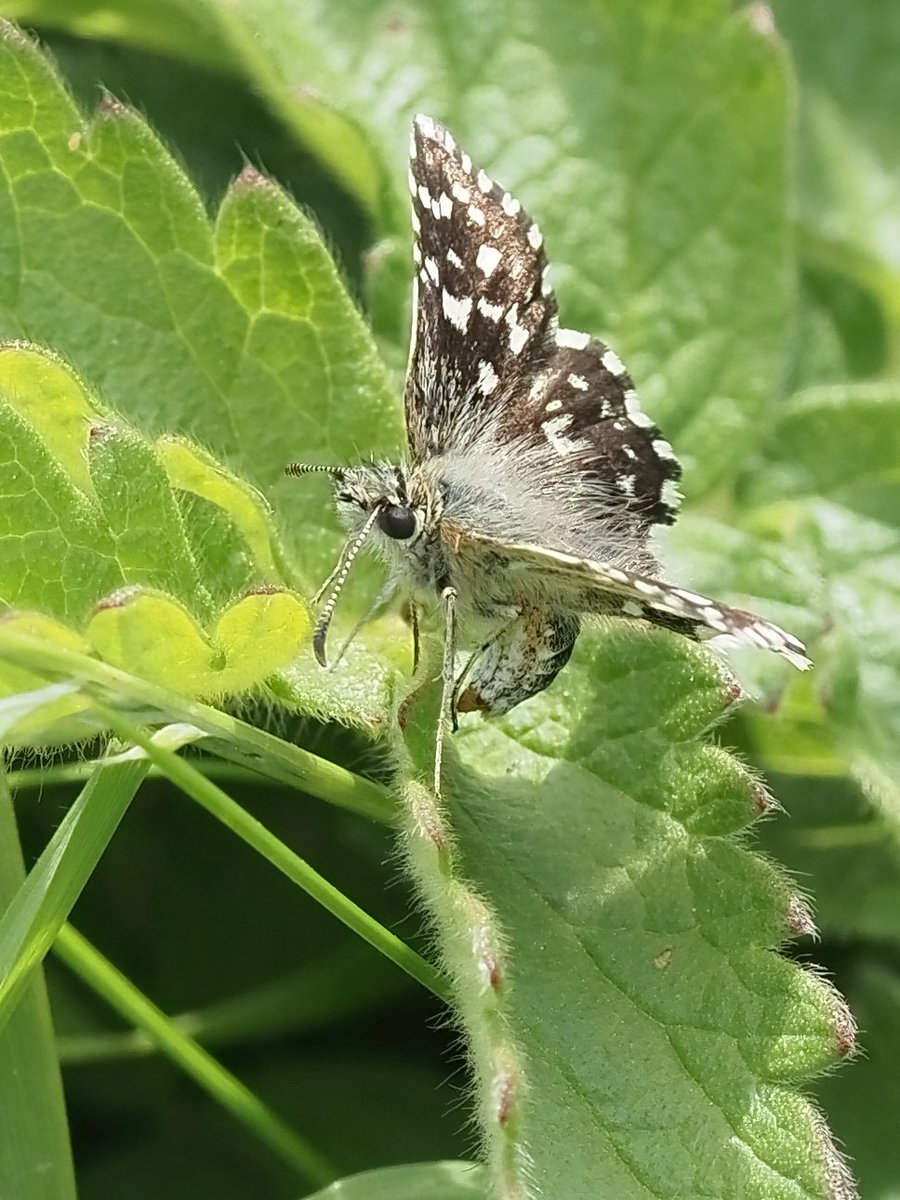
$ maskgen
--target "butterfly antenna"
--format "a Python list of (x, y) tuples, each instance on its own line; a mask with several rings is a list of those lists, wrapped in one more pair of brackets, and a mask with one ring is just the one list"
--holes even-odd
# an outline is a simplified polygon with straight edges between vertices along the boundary
[(325, 465), (301, 463), (289, 463), (284, 468), (284, 473), (293, 476), (300, 476), (312, 473), (325, 473), (333, 477), (339, 476), (342, 472), (341, 468)]
[(313, 647), (315, 656), (322, 668), (327, 666), (325, 646), (328, 631), (339, 596), (354, 561), (370, 532), (381, 510), (380, 506), (374, 509), (358, 534), (344, 545), (337, 565), (325, 585), (333, 581), (332, 589), (322, 609), (313, 637)]

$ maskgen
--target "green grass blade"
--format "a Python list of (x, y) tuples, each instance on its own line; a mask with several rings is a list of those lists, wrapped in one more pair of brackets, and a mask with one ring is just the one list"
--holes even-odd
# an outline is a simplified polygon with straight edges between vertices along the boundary
[(43, 959), (110, 841), (146, 774), (147, 761), (133, 761), (95, 772), (74, 802), (36, 863), (0, 918), (0, 1029), (9, 1018), (33, 972)]
[(158, 745), (136, 725), (111, 709), (99, 705), (104, 718), (119, 735), (141, 747), (150, 759), (180, 788), (350, 929), (438, 997), (445, 1000), (449, 998), (446, 980), (430, 964), (336, 888), (214, 783), (181, 758)]
[(0, 622), (0, 657), (29, 671), (78, 681), (92, 696), (131, 711), (140, 710), (152, 715), (147, 719), (182, 722), (196, 726), (207, 735), (204, 746), (216, 754), (334, 804), (383, 823), (393, 822), (395, 804), (386, 788), (214, 708), (186, 698), (69, 649), (21, 634)]
[(157, 1043), (164, 1053), (225, 1108), (303, 1176), (315, 1184), (327, 1183), (336, 1173), (330, 1163), (267, 1107), (244, 1085), (192, 1039), (180, 1031), (173, 1022), (72, 926), (67, 924), (59, 930), (54, 949), (62, 961), (124, 1018)]
[[(51, 1017), (41, 970), (33, 971), (17, 1005), (0, 1034), (0, 1172), (0, 1194), (22, 1200), (75, 1200), (75, 1185), (63, 1092)], [(4, 781), (0, 779), (0, 908), (10, 901), (22, 885), (25, 877), (10, 793)]]
[(306, 1200), (490, 1200), (487, 1181), (483, 1169), (470, 1163), (454, 1162), (415, 1163), (414, 1164), (365, 1172), (336, 1182), (324, 1190), (311, 1196)]

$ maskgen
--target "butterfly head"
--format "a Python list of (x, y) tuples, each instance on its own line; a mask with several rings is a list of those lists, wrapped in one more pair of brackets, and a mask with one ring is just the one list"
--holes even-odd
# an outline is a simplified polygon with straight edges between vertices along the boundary
[(390, 551), (390, 543), (413, 544), (423, 533), (426, 515), (423, 497), (412, 488), (406, 471), (403, 467), (377, 463), (369, 463), (340, 469), (334, 473), (335, 501), (339, 516), (353, 538), (368, 525), (375, 537), (380, 549)]
[(289, 474), (297, 475), (322, 471), (332, 478), (337, 513), (349, 534), (337, 564), (318, 595), (326, 596), (314, 639), (314, 646), (319, 662), (325, 663), (325, 637), (340, 593), (359, 552), (368, 544), (386, 560), (396, 577), (421, 578), (423, 562), (429, 557), (430, 534), (440, 516), (441, 505), (436, 491), (418, 471), (386, 463), (367, 463), (340, 468), (293, 464), (286, 469)]

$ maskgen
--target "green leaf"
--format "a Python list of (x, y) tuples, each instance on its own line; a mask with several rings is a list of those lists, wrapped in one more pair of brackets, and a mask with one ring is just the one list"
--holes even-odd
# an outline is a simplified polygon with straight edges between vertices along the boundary
[(307, 1200), (490, 1200), (482, 1170), (470, 1163), (444, 1162), (415, 1164), (366, 1172), (339, 1181), (307, 1198)]
[[(900, 841), (895, 820), (877, 811), (858, 786), (846, 778), (812, 778), (801, 775), (773, 775), (772, 784), (790, 816), (788, 820), (768, 821), (761, 831), (765, 849), (783, 863), (816, 899), (816, 918), (824, 937), (846, 944), (857, 941), (900, 943)], [(861, 1028), (868, 1030), (868, 1023), (861, 1019)]]
[[(111, 421), (57, 357), (21, 343), (0, 347), (0, 421), (8, 465), (4, 478), (3, 525), (11, 549), (0, 569), (0, 602), (37, 611), (12, 618), (19, 627), (74, 649), (94, 648), (105, 660), (186, 694), (214, 696), (244, 692), (287, 666), (308, 637), (311, 620), (304, 600), (278, 586), (280, 556), (263, 498), (183, 440), (163, 442), (162, 453), (134, 431)], [(230, 570), (217, 576), (210, 556), (193, 553), (210, 530), (185, 522), (183, 494), (192, 512), (195, 496), (224, 517), (216, 552), (229, 560)], [(29, 710), (20, 733), (29, 734), (84, 709), (83, 703), (61, 701), (48, 709)], [(7, 695), (39, 684), (15, 670), (1, 681)], [(222, 586), (229, 578), (241, 591), (228, 595)]]
[(800, 80), (798, 156), (799, 200), (806, 251), (812, 262), (868, 290), (879, 302), (889, 329), (888, 364), (897, 372), (900, 322), (900, 255), (897, 250), (896, 214), (900, 198), (900, 156), (893, 117), (896, 104), (896, 62), (900, 47), (900, 13), (894, 5), (867, 0), (851, 6), (832, 0), (806, 5), (776, 0), (773, 7), (779, 29), (788, 40)]
[(900, 821), (900, 758), (896, 752), (900, 733), (900, 640), (897, 635), (900, 606), (900, 476), (896, 465), (900, 439), (900, 409), (896, 384), (856, 385), (841, 388), (813, 389), (790, 400), (773, 430), (759, 467), (739, 490), (747, 503), (760, 505), (744, 517), (780, 543), (782, 553), (794, 560), (798, 574), (818, 578), (814, 608), (819, 612), (822, 631), (812, 648), (819, 667), (810, 682), (810, 711), (836, 752), (894, 824)]
[(895, 1114), (900, 1106), (900, 1079), (897, 1072), (897, 1063), (900, 1056), (900, 985), (895, 968), (865, 959), (853, 974), (851, 997), (865, 1031), (865, 1055), (854, 1070), (823, 1081), (820, 1090), (821, 1099), (833, 1120), (837, 1134), (852, 1155), (866, 1200), (893, 1200), (897, 1195), (897, 1158)]
[(526, 1185), (565, 1196), (713, 1195), (724, 1198), (829, 1197), (853, 1194), (833, 1186), (843, 1169), (810, 1104), (794, 1089), (853, 1048), (853, 1025), (840, 999), (818, 976), (780, 958), (776, 949), (792, 931), (809, 927), (804, 907), (786, 877), (733, 839), (768, 806), (764, 791), (732, 757), (696, 738), (723, 713), (729, 689), (706, 655), (663, 634), (611, 632), (582, 649), (557, 686), (496, 723), (475, 722), (458, 737), (459, 765), (452, 753), (443, 812), (415, 778), (428, 778), (433, 750), (433, 704), (414, 703), (406, 717), (414, 780), (407, 785), (409, 856), (434, 915), (475, 1060), (495, 1188), (502, 1197), (524, 1195)]
[(90, 121), (78, 110), (37, 48), (6, 24), (0, 27), (0, 225), (8, 232), (0, 251), (0, 331), (53, 345), (96, 387), (104, 402), (145, 431), (201, 435), (206, 447), (274, 501), (308, 581), (317, 580), (333, 563), (335, 517), (322, 499), (321, 482), (285, 480), (282, 469), (291, 458), (343, 462), (360, 452), (395, 452), (400, 432), (399, 414), (372, 341), (313, 225), (276, 186), (250, 168), (233, 184), (211, 226), (198, 196), (182, 171), (136, 114), (109, 99)]
[[(411, 114), (418, 107), (445, 121), (476, 160), (519, 197), (544, 228), (565, 324), (606, 334), (629, 364), (651, 411), (685, 455), (687, 489), (698, 496), (729, 476), (777, 393), (790, 286), (786, 264), (784, 70), (774, 44), (718, 0), (696, 0), (675, 10), (664, 1), (559, 5), (550, 21), (540, 0), (486, 9), (476, 0), (457, 0), (447, 21), (436, 20), (430, 2), (380, 0), (360, 12), (353, 0), (290, 6), (268, 0), (242, 10), (246, 33), (264, 46), (282, 98), (299, 77), (345, 114), (346, 125), (361, 125), (391, 171), (394, 192), (380, 220), (385, 233), (407, 228), (402, 162)], [(337, 170), (347, 147), (337, 138), (320, 150)]]
[(361, 12), (354, 0), (286, 5), (279, 0), (259, 0), (240, 9), (215, 5), (210, 19), (219, 31), (226, 26), (234, 63), (251, 78), (294, 129), (375, 214), (385, 234), (407, 229), (402, 163), (410, 116), (419, 107), (448, 123), (474, 156), (518, 195), (544, 228), (566, 323), (606, 334), (633, 369), (648, 407), (686, 457), (688, 492), (698, 496), (726, 478), (757, 430), (778, 389), (791, 287), (786, 263), (785, 88), (783, 67), (774, 44), (742, 14), (730, 16), (723, 0), (694, 0), (674, 11), (666, 3), (562, 5), (547, 22), (543, 0), (531, 0), (487, 13), (477, 0), (455, 0), (450, 21), (435, 21), (430, 2), (379, 0)]
[(4, 6), (4, 15), (27, 26), (38, 24), (65, 28), (80, 36), (111, 39), (124, 38), (160, 51), (188, 55), (196, 61), (219, 67), (229, 66), (231, 57), (227, 44), (218, 32), (213, 8), (202, 0), (159, 0), (151, 6), (136, 5), (125, 0), (121, 3), (92, 0), (10, 0)]

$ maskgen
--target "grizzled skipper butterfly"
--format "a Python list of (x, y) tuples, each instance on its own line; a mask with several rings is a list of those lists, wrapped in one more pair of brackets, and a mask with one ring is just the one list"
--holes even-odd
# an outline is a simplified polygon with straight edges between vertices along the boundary
[[(313, 642), (316, 656), (324, 666), (326, 634), (341, 590), (357, 554), (368, 541), (383, 557), (391, 573), (391, 593), (402, 589), (410, 598), (417, 642), (416, 604), (440, 604), (444, 613), (443, 694), (437, 735), (434, 787), (439, 793), (443, 737), (462, 710), (501, 714), (547, 687), (566, 664), (587, 614), (654, 623), (696, 640), (726, 635), (740, 643), (775, 651), (803, 670), (810, 665), (801, 642), (769, 621), (662, 581), (649, 543), (653, 526), (673, 523), (678, 508), (680, 468), (673, 450), (641, 407), (628, 372), (614, 350), (585, 333), (559, 327), (541, 231), (512, 196), (495, 185), (437, 121), (418, 115), (411, 134), (410, 165), (415, 270), (412, 339), (405, 393), (408, 460), (400, 464), (374, 463), (338, 468), (290, 465), (289, 474), (323, 469), (333, 477), (338, 510), (351, 535), (320, 596), (327, 594)], [(460, 635), (473, 653), (460, 675), (455, 667)]]

